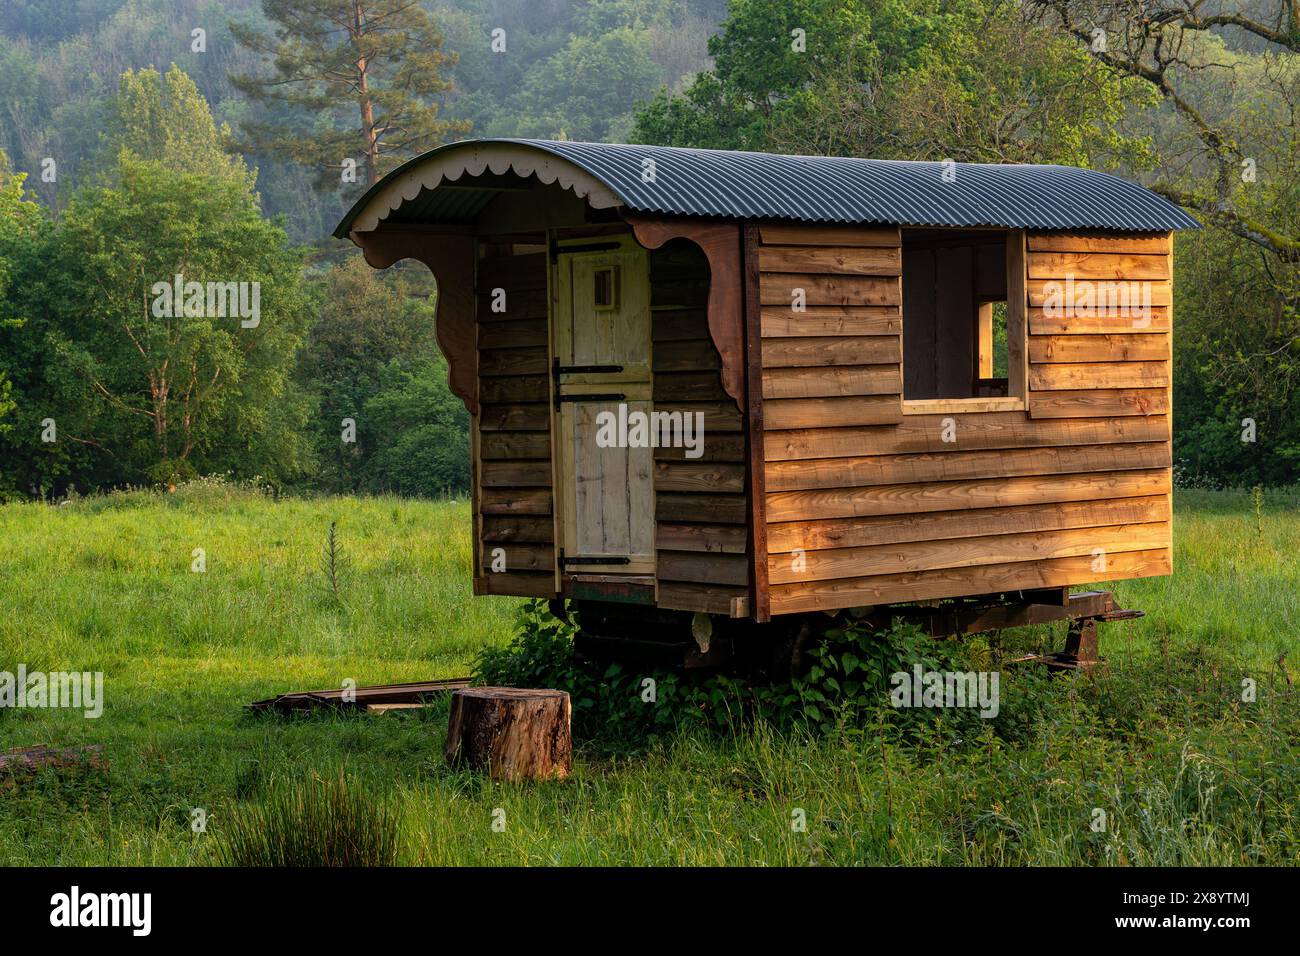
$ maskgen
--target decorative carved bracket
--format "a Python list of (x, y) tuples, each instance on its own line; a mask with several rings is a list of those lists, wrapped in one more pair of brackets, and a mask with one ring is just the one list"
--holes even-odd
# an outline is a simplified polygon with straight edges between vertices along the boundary
[(741, 228), (739, 223), (706, 221), (686, 218), (653, 218), (627, 213), (624, 217), (631, 227), (638, 242), (647, 249), (657, 249), (673, 239), (681, 238), (692, 242), (700, 248), (708, 260), (711, 274), (707, 311), (707, 321), (711, 339), (721, 359), (721, 382), (724, 389), (743, 412), (745, 405), (745, 357), (742, 275)]
[(476, 307), (474, 287), (475, 267), (475, 239), (468, 231), (430, 228), (405, 230), (384, 229), (365, 233), (352, 232), (350, 237), (362, 250), (366, 262), (378, 269), (386, 268), (405, 258), (413, 258), (425, 264), (434, 275), (437, 285), (436, 337), (449, 366), (449, 388), (463, 402), (472, 415), (478, 415), (477, 384)]

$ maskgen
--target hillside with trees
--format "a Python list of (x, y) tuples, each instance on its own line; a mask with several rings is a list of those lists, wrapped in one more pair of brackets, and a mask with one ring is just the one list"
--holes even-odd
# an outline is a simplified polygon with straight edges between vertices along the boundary
[[(384, 171), (430, 147), (467, 136), (527, 136), (908, 159), (1060, 163), (1103, 169), (1138, 180), (1189, 209), (1207, 228), (1177, 239), (1175, 452), (1180, 482), (1203, 485), (1294, 485), (1300, 476), (1300, 30), (1296, 6), (1283, 0), (1101, 2), (1097, 0), (534, 0), (8, 0), (0, 10), (0, 496), (48, 496), (219, 472), (291, 489), (439, 495), (468, 485), (466, 413), (450, 395), (431, 329), (437, 293), (425, 269), (402, 265), (375, 275), (329, 233), (351, 202)], [(262, 291), (258, 324), (154, 313), (153, 283), (182, 274), (185, 281), (257, 280)], [(1244, 420), (1255, 422), (1254, 441), (1242, 441)]]

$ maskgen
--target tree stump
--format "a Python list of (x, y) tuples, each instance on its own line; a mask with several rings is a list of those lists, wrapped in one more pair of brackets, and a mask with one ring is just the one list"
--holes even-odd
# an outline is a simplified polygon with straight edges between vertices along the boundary
[(559, 690), (492, 687), (471, 687), (455, 691), (452, 696), (446, 751), (448, 762), (488, 769), (493, 779), (513, 781), (567, 777), (571, 766), (571, 707), (569, 695)]

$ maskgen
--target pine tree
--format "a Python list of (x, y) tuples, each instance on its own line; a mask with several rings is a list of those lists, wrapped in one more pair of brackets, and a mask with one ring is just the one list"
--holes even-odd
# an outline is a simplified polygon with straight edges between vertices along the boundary
[[(468, 123), (439, 120), (438, 96), (452, 87), (443, 74), (458, 60), (455, 54), (443, 51), (443, 40), (428, 12), (415, 0), (263, 0), (263, 12), (276, 25), (270, 37), (240, 23), (230, 26), (239, 43), (270, 58), (272, 72), (266, 76), (238, 75), (231, 80), (242, 93), (268, 107), (268, 118), (243, 123), (244, 149), (287, 159), (320, 170), (320, 185), (347, 183), (348, 161), (359, 161), (366, 185), (372, 185), (395, 161), (416, 154), (468, 129)], [(333, 178), (329, 171), (343, 171)]]

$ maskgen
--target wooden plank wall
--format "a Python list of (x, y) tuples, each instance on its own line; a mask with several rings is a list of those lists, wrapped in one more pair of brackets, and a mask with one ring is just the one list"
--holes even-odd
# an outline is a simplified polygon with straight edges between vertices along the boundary
[(748, 597), (748, 572), (746, 563), (748, 498), (745, 493), (745, 448), (741, 411), (721, 386), (719, 356), (710, 338), (707, 321), (709, 271), (706, 259), (693, 244), (676, 242), (651, 252), (651, 297), (653, 317), (653, 394), (655, 411), (704, 413), (703, 456), (689, 460), (681, 448), (655, 449), (657, 604), (665, 608), (733, 615)]
[[(788, 613), (1087, 583), (1171, 572), (1170, 319), (1170, 237), (1028, 235), (1025, 261), (1028, 316), (1027, 409), (903, 415), (899, 340), (899, 235), (881, 230), (783, 226), (761, 230), (766, 510), (772, 614)], [(1148, 283), (1154, 307), (1148, 320), (1093, 306), (1063, 318), (1045, 309), (1051, 281), (1078, 281), (1101, 278)], [(808, 290), (806, 313), (790, 309), (793, 287)], [(955, 427), (955, 441), (943, 441), (948, 418)]]
[[(547, 260), (545, 252), (527, 251), (517, 255), (512, 243), (498, 243), (482, 247), (476, 276), (479, 412), (476, 461), (478, 514), (473, 515), (479, 542), (474, 593), (540, 597), (556, 596), (550, 422), (550, 384), (547, 330)], [(504, 548), (506, 571), (491, 571), (494, 549)], [(493, 312), (494, 289), (505, 290), (505, 311)]]

